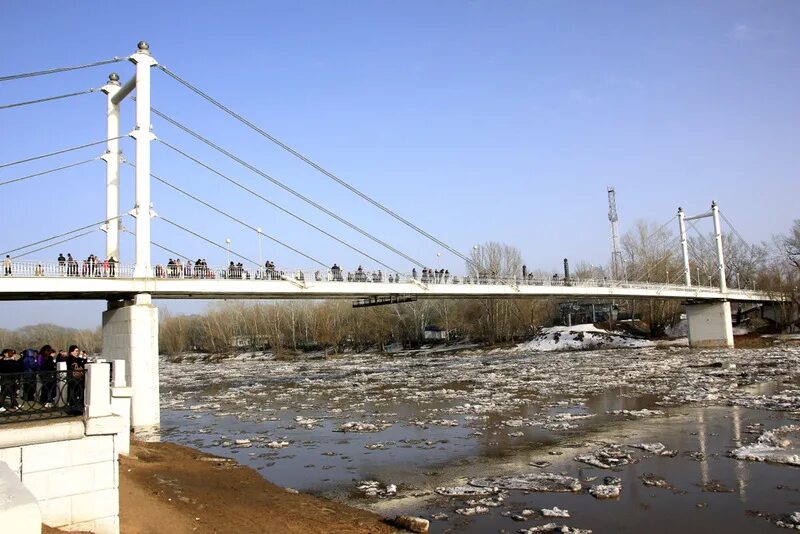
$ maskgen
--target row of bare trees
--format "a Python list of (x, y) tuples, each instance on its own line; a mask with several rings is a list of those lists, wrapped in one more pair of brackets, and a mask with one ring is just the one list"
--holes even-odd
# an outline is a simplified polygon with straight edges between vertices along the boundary
[(100, 353), (102, 346), (102, 334), (99, 328), (91, 330), (87, 329), (72, 329), (50, 324), (40, 324), (23, 327), (12, 331), (0, 329), (0, 348), (13, 348), (19, 351), (28, 348), (38, 349), (47, 343), (57, 350), (66, 349), (73, 344), (77, 345), (83, 350), (90, 354)]

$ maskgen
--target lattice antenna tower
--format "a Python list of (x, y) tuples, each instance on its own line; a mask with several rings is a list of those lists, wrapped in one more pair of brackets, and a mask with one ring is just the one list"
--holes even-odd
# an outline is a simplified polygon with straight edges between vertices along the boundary
[(608, 217), (611, 227), (612, 255), (612, 275), (613, 279), (617, 280), (621, 279), (624, 274), (624, 268), (619, 240), (618, 225), (618, 217), (615, 196), (615, 188), (612, 186), (607, 188), (609, 210)]

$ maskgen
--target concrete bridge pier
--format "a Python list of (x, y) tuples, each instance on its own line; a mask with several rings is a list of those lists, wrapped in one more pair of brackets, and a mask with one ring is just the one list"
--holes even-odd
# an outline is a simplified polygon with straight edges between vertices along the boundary
[(688, 327), (688, 336), (690, 347), (695, 348), (733, 348), (734, 344), (730, 301), (713, 301), (711, 302), (689, 302), (685, 303)]
[(132, 390), (131, 409), (131, 428), (138, 434), (147, 434), (158, 430), (160, 423), (158, 351), (158, 308), (152, 304), (151, 294), (136, 294), (133, 300), (109, 301), (107, 311), (103, 312), (102, 322), (103, 334), (103, 357), (108, 360), (121, 359), (126, 361), (126, 375), (127, 383)]

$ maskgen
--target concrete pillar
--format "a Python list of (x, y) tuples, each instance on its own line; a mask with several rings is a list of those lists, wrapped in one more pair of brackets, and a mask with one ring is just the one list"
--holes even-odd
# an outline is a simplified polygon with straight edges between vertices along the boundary
[(120, 104), (114, 102), (114, 97), (120, 90), (119, 76), (114, 72), (109, 77), (108, 83), (101, 89), (107, 96), (107, 143), (106, 152), (102, 157), (106, 163), (106, 251), (105, 260), (113, 257), (116, 261), (120, 261), (119, 237), (121, 222), (119, 215), (120, 198), (119, 187), (121, 154), (120, 147)]
[(685, 304), (689, 334), (689, 343), (691, 348), (733, 348), (734, 344), (730, 303), (726, 301), (719, 301), (715, 302), (691, 303)]
[(85, 396), (85, 403), (86, 409), (85, 413), (87, 417), (103, 417), (111, 415), (110, 376), (110, 365), (103, 363), (92, 363), (86, 365)]
[(131, 427), (135, 432), (145, 434), (157, 430), (160, 424), (158, 354), (158, 309), (153, 305), (149, 294), (137, 294), (133, 301), (109, 302), (108, 310), (103, 313), (103, 357), (110, 360), (123, 359), (126, 363), (125, 382), (132, 390), (131, 407)]

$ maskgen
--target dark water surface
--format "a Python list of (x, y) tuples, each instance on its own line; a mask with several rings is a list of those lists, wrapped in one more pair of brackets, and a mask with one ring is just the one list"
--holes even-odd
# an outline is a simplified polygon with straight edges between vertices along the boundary
[[(602, 532), (765, 532), (783, 530), (750, 510), (782, 517), (800, 509), (800, 470), (788, 466), (740, 461), (726, 456), (731, 449), (754, 441), (762, 431), (793, 423), (800, 400), (797, 371), (800, 349), (704, 351), (640, 349), (585, 353), (422, 355), (401, 358), (378, 355), (351, 355), (335, 359), (282, 361), (269, 357), (242, 357), (209, 364), (192, 357), (180, 363), (162, 362), (162, 438), (233, 459), (257, 469), (271, 482), (341, 500), (385, 514), (408, 513), (430, 518), (437, 513), (448, 514), (448, 519), (431, 521), (432, 532), (511, 532), (550, 522)], [(534, 472), (564, 473), (579, 478), (585, 490), (574, 494), (512, 491), (486, 515), (463, 517), (453, 510), (467, 506), (468, 497), (444, 497), (434, 493), (435, 487), (465, 485), (470, 478)], [(626, 445), (657, 441), (678, 452), (675, 457), (661, 457), (626, 447), (636, 462), (611, 471), (575, 461), (574, 456), (606, 444)], [(610, 474), (623, 480), (619, 499), (597, 501), (586, 490)], [(571, 518), (514, 520), (509, 515), (556, 506), (570, 511)], [(365, 479), (398, 486), (397, 494), (382, 498), (364, 496), (356, 487)], [(338, 431), (345, 422), (365, 422), (387, 425), (383, 431), (364, 433)], [(639, 478), (647, 472), (666, 478), (670, 488), (646, 487)], [(644, 409), (660, 412), (606, 413), (611, 411)], [(548, 460), (552, 465), (540, 469), (528, 463)], [(284, 448), (269, 448), (270, 442), (289, 442)], [(776, 399), (785, 403), (776, 411)]]

